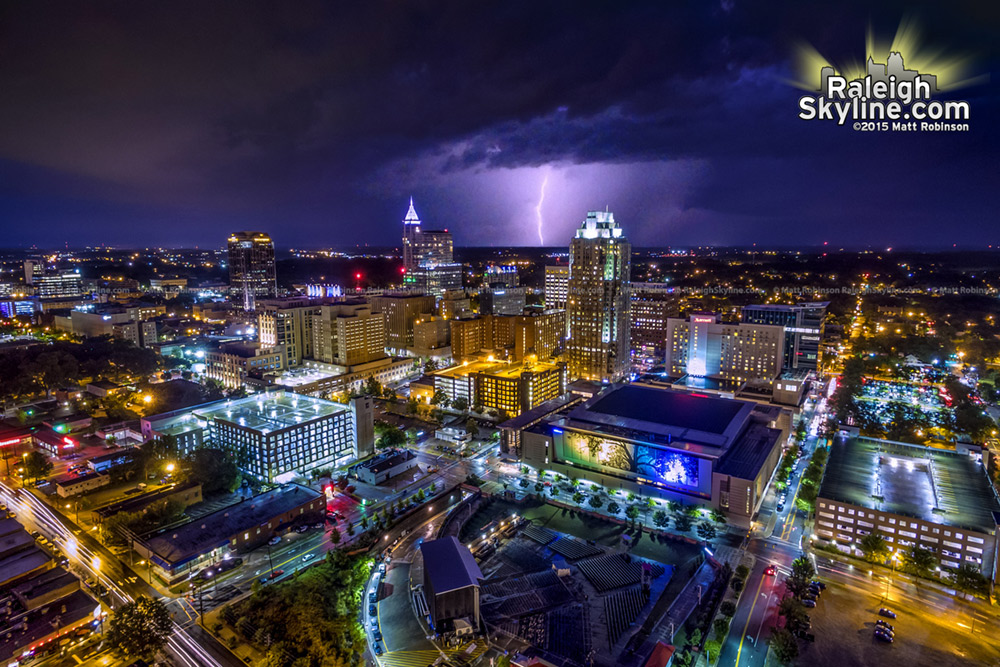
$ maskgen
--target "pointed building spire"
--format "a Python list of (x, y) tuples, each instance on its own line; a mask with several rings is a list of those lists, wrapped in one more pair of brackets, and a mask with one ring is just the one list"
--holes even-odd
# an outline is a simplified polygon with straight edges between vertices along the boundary
[(420, 220), (415, 210), (414, 203), (411, 195), (409, 204), (409, 208), (405, 217), (404, 220), (405, 223), (419, 223)]

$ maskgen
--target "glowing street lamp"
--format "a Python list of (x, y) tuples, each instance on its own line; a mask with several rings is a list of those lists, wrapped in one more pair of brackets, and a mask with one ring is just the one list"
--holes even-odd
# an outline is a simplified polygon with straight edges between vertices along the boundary
[(175, 464), (173, 463), (168, 463), (165, 468), (168, 473), (172, 473), (173, 472), (175, 468)]

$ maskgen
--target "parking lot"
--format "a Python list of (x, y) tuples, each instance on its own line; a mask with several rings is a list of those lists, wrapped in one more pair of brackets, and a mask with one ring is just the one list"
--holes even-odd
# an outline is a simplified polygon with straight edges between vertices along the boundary
[[(978, 610), (973, 611), (945, 596), (916, 588), (903, 581), (895, 581), (891, 590), (891, 602), (886, 605), (898, 614), (896, 619), (883, 619), (894, 626), (894, 641), (890, 644), (874, 638), (874, 629), (885, 588), (885, 581), (860, 571), (855, 574), (820, 576), (829, 584), (815, 609), (809, 609), (815, 643), (801, 643), (800, 664), (834, 667), (849, 665), (877, 665), (881, 667), (932, 665), (939, 667), (966, 665), (996, 665), (1000, 659), (1000, 648), (992, 637), (994, 627)], [(974, 614), (977, 619), (974, 634), (972, 624)]]

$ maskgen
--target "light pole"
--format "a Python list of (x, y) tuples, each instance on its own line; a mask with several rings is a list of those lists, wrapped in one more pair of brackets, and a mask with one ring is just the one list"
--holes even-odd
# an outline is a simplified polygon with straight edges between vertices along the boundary
[(894, 575), (894, 571), (898, 557), (898, 553), (894, 552), (890, 559), (891, 563), (891, 567), (890, 576), (887, 580), (886, 592), (885, 597), (886, 601), (890, 600), (889, 599), (891, 582)]

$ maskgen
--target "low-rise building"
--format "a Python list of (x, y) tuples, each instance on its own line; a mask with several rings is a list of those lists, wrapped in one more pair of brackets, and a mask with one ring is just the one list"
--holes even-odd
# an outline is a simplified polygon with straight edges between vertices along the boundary
[(89, 473), (82, 475), (69, 475), (55, 482), (56, 493), (61, 497), (68, 497), (77, 495), (101, 488), (110, 484), (110, 476), (98, 473)]
[(398, 475), (403, 474), (418, 467), (418, 461), (411, 450), (402, 450), (387, 453), (359, 464), (353, 468), (356, 477), (361, 481), (375, 485), (380, 484)]
[(248, 378), (263, 378), (264, 375), (277, 372), (284, 368), (284, 353), (282, 348), (265, 348), (258, 343), (233, 342), (223, 344), (216, 348), (205, 352), (206, 374), (210, 379), (218, 381), (226, 388), (236, 388), (246, 386)]
[(296, 523), (321, 520), (326, 504), (325, 496), (313, 489), (295, 484), (288, 484), (201, 517), (178, 527), (169, 528), (156, 535), (135, 542), (136, 551), (149, 560), (158, 575), (171, 584), (185, 578), (203, 565), (216, 562), (233, 554), (257, 547)]
[(453, 631), (457, 621), (464, 621), (474, 629), (480, 628), (480, 586), (483, 575), (470, 550), (453, 536), (422, 542), (420, 548), (423, 559), (423, 578), (425, 597), (430, 613), (432, 628), (439, 634)]
[(882, 440), (839, 437), (832, 443), (816, 505), (815, 535), (846, 552), (861, 555), (860, 540), (873, 532), (885, 540), (891, 554), (902, 555), (914, 545), (932, 551), (943, 569), (950, 570), (969, 564), (996, 582), (1000, 552), (998, 547), (1000, 500), (982, 464), (969, 455)]
[[(565, 365), (560, 363), (538, 362), (521, 364), (508, 364), (488, 360), (462, 364), (431, 372), (427, 376), (436, 391), (441, 391), (452, 402), (458, 399), (464, 400), (468, 406), (479, 405), (486, 409), (501, 411), (512, 417), (564, 393), (566, 389), (566, 374)], [(422, 395), (418, 386), (416, 396)], [(411, 384), (411, 396), (415, 392)]]

